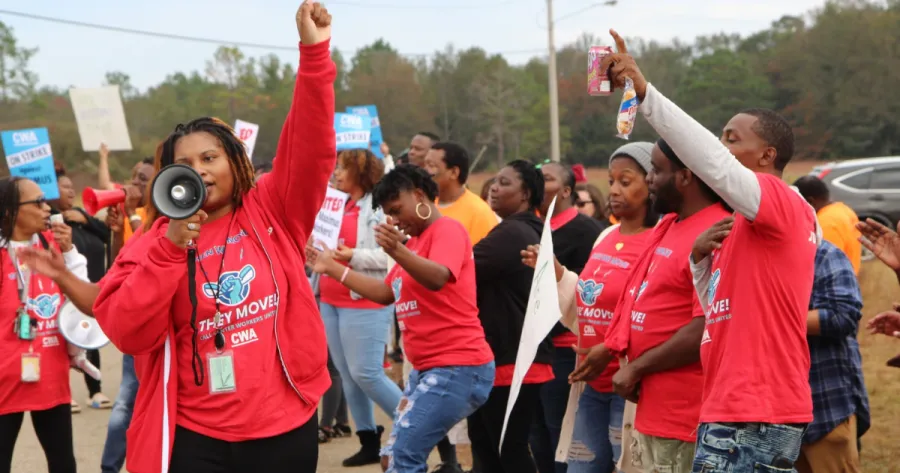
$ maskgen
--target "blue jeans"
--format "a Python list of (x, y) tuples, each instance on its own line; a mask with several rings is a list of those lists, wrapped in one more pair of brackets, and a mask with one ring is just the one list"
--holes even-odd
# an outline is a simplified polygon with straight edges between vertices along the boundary
[(421, 373), (414, 369), (410, 373), (404, 394), (404, 402), (398, 407), (389, 441), (382, 451), (382, 456), (390, 456), (387, 473), (425, 473), (427, 469), (427, 458), (434, 447), (447, 435), (451, 428), (474, 412), (486, 402), (493, 387), (496, 366), (493, 361), (480, 366), (455, 366), (434, 368)]
[(386, 347), (389, 340), (393, 314), (393, 306), (376, 309), (360, 309), (338, 308), (323, 302), (319, 306), (325, 327), (329, 349), (334, 363), (341, 375), (343, 391), (357, 431), (376, 431), (374, 404), (378, 405), (387, 415), (392, 416), (398, 405), (402, 396), (401, 390), (386, 374), (383, 365)]
[(107, 436), (101, 458), (101, 469), (103, 473), (119, 473), (125, 463), (126, 451), (126, 432), (130, 425), (136, 396), (138, 389), (138, 381), (135, 374), (133, 357), (129, 355), (123, 355), (121, 384), (109, 418)]
[(697, 473), (753, 472), (762, 473), (788, 473), (796, 471), (793, 466), (799, 455), (805, 428), (800, 426), (752, 423), (726, 423), (700, 424), (697, 434), (697, 447), (692, 472)]
[(625, 400), (614, 393), (600, 393), (588, 385), (579, 400), (568, 464), (568, 473), (610, 473), (616, 471), (615, 465), (621, 455), (622, 426), (625, 404)]
[(544, 384), (541, 389), (540, 400), (535, 420), (532, 426), (529, 442), (539, 473), (567, 473), (567, 467), (565, 463), (555, 462), (555, 454), (559, 441), (563, 419), (568, 401), (570, 386), (567, 377), (574, 371), (576, 357), (573, 349), (565, 347), (556, 347), (552, 366), (554, 374), (554, 379)]

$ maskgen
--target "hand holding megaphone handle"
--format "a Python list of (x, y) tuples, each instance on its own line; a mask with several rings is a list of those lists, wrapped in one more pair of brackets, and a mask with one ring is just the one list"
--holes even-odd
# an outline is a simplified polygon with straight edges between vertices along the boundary
[(207, 220), (208, 216), (202, 209), (194, 215), (183, 220), (170, 220), (166, 235), (169, 240), (182, 249), (195, 248), (195, 243), (199, 237), (202, 223)]

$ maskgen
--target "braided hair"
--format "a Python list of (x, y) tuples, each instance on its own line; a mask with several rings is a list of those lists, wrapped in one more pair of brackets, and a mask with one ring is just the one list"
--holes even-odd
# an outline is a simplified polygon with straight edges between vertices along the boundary
[[(217, 118), (211, 117), (203, 117), (192, 120), (186, 124), (178, 124), (170, 135), (158, 145), (154, 162), (155, 174), (165, 167), (174, 164), (175, 158), (175, 147), (178, 141), (183, 137), (194, 133), (205, 132), (217, 138), (225, 152), (230, 163), (234, 180), (234, 186), (232, 198), (235, 207), (241, 206), (244, 195), (254, 187), (255, 177), (255, 171), (247, 153), (245, 145), (235, 133), (232, 127)], [(158, 217), (158, 213), (154, 206), (150, 205), (147, 209), (146, 230)]]

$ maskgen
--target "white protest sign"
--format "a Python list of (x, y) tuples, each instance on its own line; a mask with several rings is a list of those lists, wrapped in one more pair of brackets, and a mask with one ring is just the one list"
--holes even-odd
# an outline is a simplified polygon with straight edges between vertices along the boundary
[[(554, 252), (549, 217), (544, 224), (527, 308), (515, 364), (513, 377), (504, 420), (501, 432), (499, 451), (501, 451), (509, 419), (525, 377), (534, 360), (539, 346), (561, 317), (559, 306), (557, 286), (554, 263)], [(552, 215), (556, 201), (555, 197), (550, 205), (547, 215)]]
[(346, 203), (349, 196), (350, 195), (328, 186), (325, 199), (315, 221), (312, 237), (314, 244), (318, 249), (323, 250), (322, 246), (332, 249), (336, 249), (338, 245), (339, 234)]
[(244, 143), (247, 149), (247, 156), (252, 160), (253, 152), (257, 138), (259, 129), (259, 125), (257, 124), (247, 122), (237, 119), (234, 128), (236, 134)]
[(70, 98), (84, 151), (98, 151), (102, 142), (111, 150), (131, 150), (132, 146), (126, 121), (122, 102), (118, 86), (107, 86), (98, 88), (73, 88), (69, 90)]

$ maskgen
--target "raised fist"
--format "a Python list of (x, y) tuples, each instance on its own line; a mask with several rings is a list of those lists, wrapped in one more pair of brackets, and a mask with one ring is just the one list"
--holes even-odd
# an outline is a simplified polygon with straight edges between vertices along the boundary
[(325, 7), (319, 3), (307, 0), (303, 2), (296, 14), (296, 23), (301, 42), (303, 45), (313, 45), (331, 39), (331, 16)]

